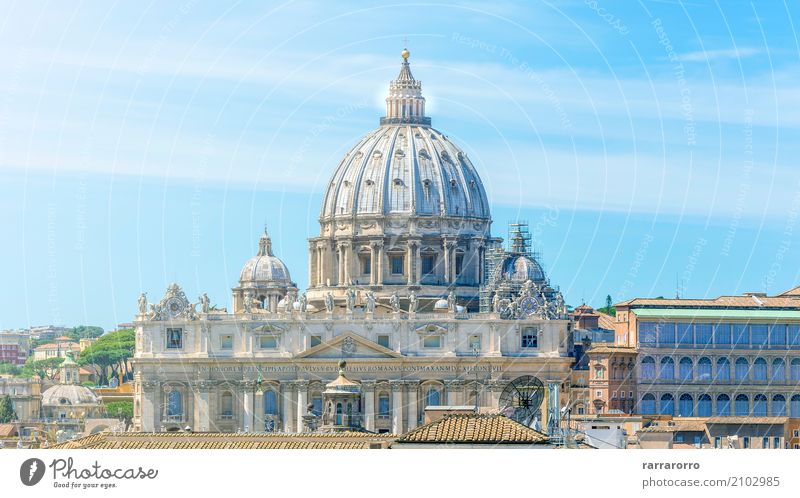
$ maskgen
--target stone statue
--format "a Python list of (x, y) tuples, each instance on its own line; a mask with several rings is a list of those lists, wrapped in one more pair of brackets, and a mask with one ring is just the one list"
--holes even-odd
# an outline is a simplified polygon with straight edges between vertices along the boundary
[(532, 281), (530, 280), (526, 280), (523, 284), (523, 285), (520, 292), (520, 296), (524, 297), (528, 297), (532, 295), (533, 291), (533, 287), (534, 285)]
[(561, 316), (566, 315), (567, 309), (566, 311), (566, 306), (562, 295), (560, 292), (557, 294), (556, 301), (556, 313)]
[(286, 295), (285, 302), (285, 310), (289, 312), (294, 311), (294, 304), (297, 300), (297, 292), (294, 290), (289, 290)]
[(252, 313), (253, 301), (252, 295), (248, 292), (244, 294), (243, 303), (244, 313)]
[(201, 312), (207, 314), (209, 311), (210, 305), (210, 301), (206, 293), (203, 293), (202, 295), (198, 297), (199, 303), (201, 307)]
[(394, 291), (390, 297), (389, 302), (389, 303), (394, 313), (395, 312), (399, 312), (400, 308), (400, 300), (398, 295), (396, 291), (395, 292)]
[(499, 294), (495, 291), (492, 301), (492, 308), (494, 313), (499, 313), (500, 311), (500, 298)]
[(412, 290), (409, 296), (409, 310), (408, 308), (409, 313), (416, 313), (417, 307), (417, 297), (416, 292)]
[(366, 304), (365, 309), (368, 313), (373, 313), (375, 310), (375, 296), (373, 292), (371, 291), (367, 291), (365, 296), (366, 300)]
[(299, 300), (300, 304), (300, 311), (304, 313), (307, 311), (308, 301), (307, 295), (306, 292), (303, 292)]
[(147, 311), (147, 300), (146, 293), (141, 293), (138, 299), (138, 305), (139, 313), (144, 315)]
[(329, 314), (333, 312), (334, 305), (334, 301), (333, 296), (331, 292), (328, 292), (325, 296), (325, 306), (326, 310)]
[(456, 297), (454, 291), (451, 290), (448, 295), (447, 301), (448, 303), (448, 309), (451, 313), (455, 313), (457, 310), (457, 306)]
[(196, 304), (192, 303), (190, 303), (186, 306), (185, 315), (188, 320), (196, 320), (197, 318), (196, 308)]
[(355, 306), (355, 302), (356, 294), (354, 289), (351, 286), (346, 292), (346, 306), (348, 312), (352, 312)]

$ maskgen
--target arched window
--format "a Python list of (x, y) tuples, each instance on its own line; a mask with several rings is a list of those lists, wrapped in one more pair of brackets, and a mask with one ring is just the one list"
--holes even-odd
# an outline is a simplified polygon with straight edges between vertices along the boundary
[(763, 358), (759, 357), (754, 361), (753, 368), (753, 376), (754, 380), (761, 381), (766, 381), (768, 377), (767, 361)]
[(748, 376), (749, 364), (746, 358), (741, 357), (736, 360), (735, 367), (735, 380), (747, 380)]
[(721, 394), (717, 396), (716, 407), (716, 412), (717, 416), (730, 416), (730, 397), (726, 394)]
[(712, 364), (710, 359), (706, 357), (701, 357), (698, 362), (697, 372), (698, 380), (709, 381), (712, 379)]
[(750, 413), (749, 400), (747, 396), (743, 394), (738, 394), (735, 399), (735, 416), (749, 416)]
[(728, 358), (722, 357), (717, 360), (716, 379), (722, 381), (730, 381), (730, 363)]
[(702, 394), (698, 399), (697, 408), (697, 415), (700, 417), (710, 417), (712, 414), (712, 400), (710, 395), (706, 394)]
[(660, 414), (665, 415), (674, 415), (674, 397), (670, 394), (665, 394), (661, 396), (660, 405)]
[(772, 374), (771, 379), (772, 381), (781, 382), (785, 381), (786, 376), (785, 367), (785, 361), (781, 358), (775, 358), (772, 363)]
[(680, 379), (685, 381), (692, 380), (693, 376), (693, 363), (691, 359), (687, 357), (682, 357), (679, 363), (679, 369)]
[(681, 395), (679, 401), (679, 416), (684, 417), (689, 417), (693, 416), (694, 412), (694, 404), (693, 399), (691, 395), (687, 393)]
[(380, 393), (378, 400), (378, 415), (382, 417), (390, 417), (390, 396), (386, 393)]
[(277, 396), (274, 390), (266, 390), (264, 393), (264, 397), (263, 401), (264, 405), (264, 411), (265, 415), (278, 415), (278, 407)]
[(427, 400), (426, 406), (440, 406), (440, 395), (439, 391), (432, 387), (427, 392), (426, 402)]
[(335, 425), (342, 425), (343, 413), (343, 408), (341, 403), (337, 403), (336, 405), (335, 420)]
[(670, 380), (674, 379), (674, 361), (671, 357), (662, 358), (661, 362), (660, 379), (666, 380)]
[(652, 414), (656, 414), (656, 400), (654, 395), (650, 393), (643, 395), (641, 403), (641, 410), (642, 414), (646, 414), (647, 415)]
[(641, 371), (642, 379), (649, 380), (655, 379), (656, 374), (655, 361), (652, 357), (648, 356), (643, 358), (641, 364)]
[(795, 358), (791, 360), (790, 369), (790, 380), (795, 381), (800, 381), (800, 358)]
[(222, 393), (221, 400), (221, 414), (223, 418), (233, 418), (233, 397), (232, 392), (226, 391)]
[(753, 405), (753, 416), (763, 417), (767, 416), (767, 399), (765, 395), (761, 394), (757, 394), (754, 398)]
[(173, 389), (168, 395), (167, 418), (178, 419), (182, 418), (183, 413), (182, 398), (182, 394), (177, 390)]
[(790, 417), (800, 417), (800, 395), (795, 394), (797, 395), (793, 395), (790, 401)]
[(786, 416), (786, 398), (782, 395), (778, 394), (773, 396), (772, 401), (772, 416)]

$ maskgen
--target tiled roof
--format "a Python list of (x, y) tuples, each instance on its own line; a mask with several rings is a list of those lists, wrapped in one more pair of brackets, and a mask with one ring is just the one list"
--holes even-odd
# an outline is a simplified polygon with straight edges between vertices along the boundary
[(295, 434), (209, 433), (165, 432), (155, 433), (137, 432), (117, 433), (103, 432), (51, 446), (55, 449), (369, 449), (371, 445), (376, 443), (385, 445), (397, 438), (394, 435), (352, 432)]
[(735, 416), (731, 417), (713, 417), (708, 419), (707, 424), (735, 424), (740, 425), (755, 424), (783, 425), (787, 421), (787, 417), (767, 417), (745, 416), (740, 416), (738, 417)]
[(782, 293), (777, 296), (784, 297), (793, 296), (800, 297), (800, 286), (797, 286)]
[(405, 434), (398, 439), (396, 443), (450, 443), (473, 444), (532, 444), (547, 443), (549, 439), (546, 435), (502, 415), (496, 414), (451, 414), (417, 428)]
[(15, 424), (0, 424), (0, 437), (11, 437), (17, 434)]
[(639, 430), (638, 432), (651, 433), (687, 432), (704, 432), (707, 419), (702, 419), (682, 420), (678, 419), (674, 419), (669, 423), (664, 423), (654, 424)]
[(634, 307), (639, 306), (662, 307), (726, 308), (800, 308), (800, 301), (795, 294), (785, 294), (778, 296), (749, 295), (733, 296), (722, 296), (711, 299), (661, 299), (637, 298), (619, 303), (615, 306), (627, 306)]
[(637, 352), (636, 348), (632, 347), (621, 346), (602, 345), (592, 346), (586, 353), (607, 353), (611, 354), (616, 353), (622, 353), (631, 354)]
[(598, 326), (603, 329), (614, 330), (615, 317), (601, 312), (597, 314), (599, 315), (598, 322)]

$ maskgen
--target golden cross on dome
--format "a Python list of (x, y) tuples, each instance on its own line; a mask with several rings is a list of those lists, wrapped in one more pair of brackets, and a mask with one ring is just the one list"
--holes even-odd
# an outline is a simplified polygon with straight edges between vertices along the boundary
[(408, 42), (408, 38), (404, 36), (403, 41), (403, 45), (404, 47), (401, 53), (402, 58), (403, 57), (404, 61), (408, 61), (407, 60), (410, 54), (408, 50), (407, 51)]

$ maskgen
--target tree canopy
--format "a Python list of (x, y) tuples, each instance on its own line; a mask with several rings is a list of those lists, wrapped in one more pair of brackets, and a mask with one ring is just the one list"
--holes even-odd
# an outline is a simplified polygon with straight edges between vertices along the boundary
[(64, 360), (64, 358), (59, 357), (49, 358), (42, 360), (34, 360), (34, 356), (30, 356), (26, 361), (21, 370), (21, 376), (31, 378), (38, 376), (41, 380), (54, 380), (59, 367)]
[(104, 329), (100, 327), (94, 326), (81, 325), (72, 328), (66, 335), (72, 339), (77, 342), (81, 339), (88, 338), (96, 338), (102, 336), (104, 332)]
[(98, 377), (98, 385), (107, 385), (111, 377), (120, 377), (124, 380), (132, 378), (132, 373), (127, 362), (133, 355), (135, 347), (135, 332), (131, 329), (122, 329), (115, 331), (109, 332), (101, 336), (81, 353), (79, 364), (89, 366), (95, 369)]
[(17, 419), (10, 396), (11, 395), (4, 395), (0, 400), (0, 423), (8, 423)]

